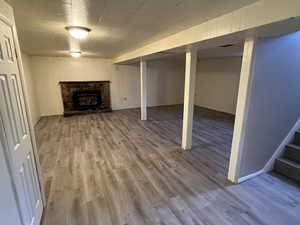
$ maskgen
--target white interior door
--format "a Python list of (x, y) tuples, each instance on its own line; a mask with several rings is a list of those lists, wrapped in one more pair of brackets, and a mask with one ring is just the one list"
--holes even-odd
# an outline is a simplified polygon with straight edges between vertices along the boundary
[(22, 221), (24, 225), (36, 225), (40, 224), (43, 207), (41, 196), (41, 192), (38, 179), (29, 130), (28, 121), (26, 115), (23, 95), (15, 50), (12, 28), (0, 19), (0, 115), (3, 122), (4, 132), (1, 133), (7, 143), (4, 143), (7, 156), (12, 174)]

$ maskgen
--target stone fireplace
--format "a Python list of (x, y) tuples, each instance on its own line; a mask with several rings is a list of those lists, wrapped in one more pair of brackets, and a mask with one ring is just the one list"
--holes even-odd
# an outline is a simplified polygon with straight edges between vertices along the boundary
[(110, 94), (110, 81), (63, 81), (58, 84), (60, 85), (64, 110), (64, 116), (68, 116), (70, 115), (87, 113), (96, 112), (107, 112), (111, 111)]

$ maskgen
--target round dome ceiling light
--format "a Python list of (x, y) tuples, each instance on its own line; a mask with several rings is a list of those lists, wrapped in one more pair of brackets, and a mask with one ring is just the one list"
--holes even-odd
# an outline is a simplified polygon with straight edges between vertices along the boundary
[(80, 52), (70, 52), (70, 55), (75, 58), (79, 58), (80, 57), (82, 53)]
[(91, 29), (85, 27), (77, 26), (67, 26), (65, 29), (68, 31), (70, 35), (76, 39), (77, 39), (81, 40), (87, 38), (88, 35), (91, 30)]

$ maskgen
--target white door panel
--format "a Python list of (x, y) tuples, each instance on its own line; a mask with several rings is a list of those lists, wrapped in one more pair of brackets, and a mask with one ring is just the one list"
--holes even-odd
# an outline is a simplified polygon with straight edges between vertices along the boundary
[(7, 151), (7, 146), (2, 143), (6, 143), (5, 142), (3, 123), (1, 119), (0, 117), (0, 175), (1, 179), (0, 186), (0, 225), (12, 225), (10, 224), (17, 225), (23, 225), (21, 219), (18, 209), (16, 199), (14, 186), (13, 186), (11, 180), (12, 182), (11, 172), (8, 167), (7, 155), (5, 154)]
[(7, 143), (3, 143), (3, 145), (7, 146), (6, 151), (13, 175), (13, 179), (16, 190), (20, 213), (24, 225), (37, 225), (40, 223), (43, 207), (35, 162), (29, 130), (29, 128), (24, 105), (24, 101), (15, 51), (12, 28), (0, 20), (0, 115), (3, 122), (4, 134), (3, 134)]

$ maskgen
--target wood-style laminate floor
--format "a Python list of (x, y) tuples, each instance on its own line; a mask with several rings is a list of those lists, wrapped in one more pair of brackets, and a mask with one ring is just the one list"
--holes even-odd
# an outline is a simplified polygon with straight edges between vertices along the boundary
[(144, 122), (139, 120), (140, 116), (138, 109), (125, 110), (102, 114), (92, 114), (65, 118), (60, 116), (42, 118), (36, 129), (40, 159), (44, 176), (48, 205), (44, 215), (44, 225), (205, 225), (257, 225), (300, 225), (300, 188), (273, 175), (266, 174), (239, 185), (231, 185), (226, 181), (233, 127), (233, 118), (228, 115), (196, 107), (194, 123), (193, 150), (185, 152), (180, 151), (182, 106), (168, 106), (149, 109), (149, 120)]

